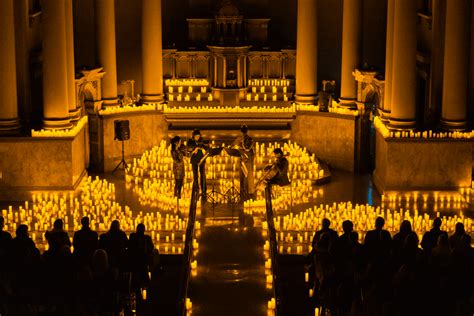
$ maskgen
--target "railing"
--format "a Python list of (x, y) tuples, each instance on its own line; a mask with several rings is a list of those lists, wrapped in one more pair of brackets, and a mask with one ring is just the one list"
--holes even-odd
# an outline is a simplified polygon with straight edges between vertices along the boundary
[(284, 313), (281, 305), (281, 299), (282, 295), (281, 290), (281, 282), (279, 276), (281, 275), (279, 271), (278, 248), (276, 236), (276, 231), (274, 225), (273, 211), (272, 207), (271, 190), (271, 186), (267, 186), (265, 189), (266, 211), (267, 220), (268, 226), (268, 234), (270, 246), (270, 254), (272, 262), (272, 269), (273, 287), (275, 299), (276, 300), (275, 313), (276, 316), (280, 316)]
[(194, 230), (196, 215), (196, 210), (198, 197), (199, 187), (193, 185), (190, 207), (189, 211), (189, 215), (185, 238), (183, 257), (183, 264), (181, 273), (180, 286), (178, 297), (177, 315), (186, 316), (186, 300), (188, 291), (188, 287), (190, 274), (190, 264), (192, 256), (193, 248), (193, 242)]

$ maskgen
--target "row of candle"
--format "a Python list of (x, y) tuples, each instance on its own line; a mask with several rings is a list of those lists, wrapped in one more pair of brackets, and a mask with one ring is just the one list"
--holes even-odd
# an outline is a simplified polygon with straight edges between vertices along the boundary
[(431, 130), (425, 131), (419, 131), (417, 132), (412, 130), (404, 131), (393, 131), (389, 129), (380, 117), (374, 117), (374, 127), (381, 133), (384, 138), (399, 138), (422, 139), (470, 139), (474, 138), (474, 131), (460, 132), (461, 131), (441, 132), (436, 132)]
[(266, 101), (280, 101), (282, 100), (286, 102), (290, 99), (289, 98), (286, 94), (283, 95), (283, 99), (279, 98), (278, 94), (275, 93), (271, 94), (270, 93), (271, 99), (268, 98), (269, 94), (264, 93), (260, 95), (261, 94), (255, 93), (251, 93), (253, 94), (247, 93), (246, 96), (246, 101)]
[(168, 86), (209, 86), (209, 81), (206, 79), (166, 79), (165, 81), (165, 85)]
[[(207, 86), (188, 86), (186, 90), (187, 90), (188, 93), (198, 92), (199, 91), (202, 93), (206, 93), (207, 91)], [(168, 93), (176, 93), (175, 88), (174, 86), (169, 86), (168, 89)], [(184, 91), (184, 87), (182, 86), (178, 86), (177, 88), (177, 92), (179, 93), (183, 93)]]
[(108, 106), (103, 109), (99, 110), (99, 114), (102, 115), (107, 115), (121, 113), (129, 113), (147, 111), (162, 111), (163, 109), (163, 104), (161, 103), (145, 103), (147, 104), (137, 105), (135, 104), (122, 106), (116, 105), (118, 106)]
[[(254, 87), (251, 87), (251, 92), (255, 94), (258, 91), (263, 94), (264, 93), (269, 92), (270, 88), (269, 90), (270, 87), (264, 86), (260, 86), (258, 90), (256, 86), (252, 86)], [(283, 92), (283, 93), (287, 93), (288, 91), (288, 90), (287, 86), (283, 86), (282, 89), (278, 89), (280, 88), (276, 86), (272, 86), (271, 88), (271, 92), (273, 93), (277, 93), (279, 90)]]
[(290, 80), (286, 79), (249, 79), (248, 81), (248, 85), (251, 86), (290, 86)]
[(168, 94), (168, 101), (176, 101), (180, 102), (183, 101), (187, 102), (194, 101), (207, 101), (212, 102), (213, 100), (213, 95), (209, 93), (197, 93), (193, 100), (191, 100), (191, 96), (188, 94), (184, 94), (184, 98), (182, 94), (173, 95), (175, 94)]
[(36, 130), (32, 129), (31, 132), (31, 136), (34, 137), (74, 137), (87, 125), (88, 121), (88, 116), (86, 115), (81, 118), (74, 126), (68, 129), (47, 129)]
[[(163, 253), (181, 253), (184, 248), (185, 231), (187, 224), (187, 219), (174, 214), (166, 213), (161, 211), (153, 212), (134, 212), (127, 206), (123, 207), (115, 201), (115, 185), (102, 179), (88, 177), (81, 185), (79, 197), (74, 197), (73, 193), (69, 194), (48, 192), (32, 195), (32, 203), (25, 201), (24, 206), (15, 209), (11, 206), (1, 212), (6, 221), (5, 229), (13, 233), (19, 224), (25, 224), (29, 226), (33, 240), (37, 242), (41, 249), (46, 249), (45, 231), (52, 228), (54, 221), (58, 218), (63, 219), (65, 230), (71, 234), (80, 228), (80, 221), (83, 216), (88, 216), (90, 220), (90, 228), (101, 233), (107, 231), (113, 219), (119, 220), (122, 229), (126, 232), (131, 233), (139, 223), (145, 224), (147, 232), (157, 244), (157, 248)], [(196, 223), (196, 232), (200, 231), (200, 224)]]
[(188, 106), (172, 107), (165, 104), (164, 109), (164, 113), (194, 113), (198, 112), (205, 113), (294, 113), (295, 110), (294, 106), (251, 106), (246, 107), (238, 106), (198, 106), (200, 105)]
[[(336, 102), (334, 100), (331, 107), (330, 105), (327, 112), (332, 113), (340, 114), (345, 115), (356, 116), (360, 115), (358, 111), (338, 106)], [(319, 105), (309, 104), (298, 104), (297, 102), (296, 107), (296, 111), (305, 111), (316, 112), (320, 112), (320, 108)]]

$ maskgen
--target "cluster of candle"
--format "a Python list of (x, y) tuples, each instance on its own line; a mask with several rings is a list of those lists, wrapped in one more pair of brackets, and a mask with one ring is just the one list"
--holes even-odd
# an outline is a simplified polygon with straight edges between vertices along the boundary
[[(90, 227), (100, 233), (106, 232), (114, 219), (119, 220), (121, 228), (127, 233), (133, 232), (139, 223), (143, 223), (160, 253), (183, 253), (187, 219), (174, 214), (159, 211), (151, 212), (134, 212), (127, 206), (123, 206), (116, 202), (114, 185), (102, 179), (88, 177), (81, 186), (79, 197), (72, 194), (48, 192), (32, 195), (32, 203), (26, 202), (16, 210), (12, 207), (2, 210), (2, 215), (6, 221), (5, 229), (13, 233), (19, 224), (24, 224), (28, 225), (32, 238), (41, 250), (48, 249), (44, 234), (48, 229), (52, 229), (54, 221), (59, 218), (63, 219), (65, 230), (71, 235), (80, 228), (80, 221), (83, 216), (88, 216), (90, 220)], [(196, 223), (196, 231), (199, 232), (201, 226)], [(194, 246), (198, 247), (198, 243), (194, 241)]]
[(405, 131), (396, 131), (390, 130), (382, 120), (381, 118), (375, 116), (374, 121), (374, 127), (381, 133), (384, 138), (400, 138), (423, 139), (470, 139), (474, 138), (474, 131), (464, 132), (455, 131), (449, 132), (435, 132), (431, 130), (425, 131), (415, 131), (411, 130)]
[(209, 86), (209, 83), (207, 79), (166, 79), (165, 81), (165, 85), (168, 86)]
[[(311, 250), (311, 243), (314, 232), (321, 228), (322, 218), (328, 218), (331, 222), (331, 227), (342, 235), (342, 223), (346, 220), (351, 220), (354, 225), (354, 230), (358, 232), (360, 241), (364, 239), (366, 232), (374, 229), (375, 220), (379, 215), (385, 219), (385, 224), (384, 229), (388, 230), (392, 235), (398, 232), (400, 225), (403, 220), (408, 220), (411, 222), (413, 231), (415, 231), (421, 240), (423, 234), (432, 228), (432, 224), (433, 218), (427, 213), (419, 214), (417, 210), (412, 211), (401, 209), (397, 211), (378, 206), (376, 207), (369, 205), (353, 205), (350, 201), (336, 204), (315, 206), (297, 214), (293, 213), (274, 217), (274, 223), (277, 234), (278, 245), (280, 253), (295, 253), (299, 254), (306, 253)], [(458, 215), (442, 217), (442, 229), (447, 231), (450, 235), (454, 232), (455, 224), (459, 222), (463, 222), (466, 232), (471, 234), (474, 233), (474, 222), (471, 218), (467, 218), (462, 213)], [(267, 227), (269, 223), (263, 222), (262, 227)], [(436, 216), (440, 217), (440, 213), (436, 213)]]
[(46, 129), (36, 130), (32, 129), (31, 132), (31, 136), (34, 137), (74, 137), (79, 133), (88, 122), (88, 116), (83, 116), (72, 128), (66, 129), (58, 129), (44, 130)]
[(138, 105), (134, 104), (121, 106), (117, 105), (118, 106), (110, 106), (106, 107), (103, 109), (99, 110), (99, 114), (102, 115), (107, 115), (121, 113), (139, 112), (146, 111), (156, 111), (154, 110), (162, 111), (163, 109), (163, 104), (161, 103), (149, 103)]
[(435, 213), (440, 208), (457, 209), (461, 209), (464, 205), (470, 201), (471, 188), (462, 188), (457, 192), (450, 192), (436, 191), (428, 193), (429, 192), (420, 192), (416, 191), (412, 192), (391, 192), (381, 195), (381, 201), (384, 206), (391, 209), (403, 207), (407, 208), (411, 206), (414, 210), (420, 206), (424, 209), (428, 208), (428, 204), (433, 207)]
[(248, 84), (250, 86), (290, 86), (290, 80), (286, 79), (249, 79)]
[[(278, 97), (280, 96), (279, 95), (275, 93), (269, 94), (265, 93), (261, 94), (257, 93), (247, 93), (246, 96), (246, 100), (249, 101), (281, 101), (282, 99)], [(287, 102), (289, 99), (289, 98), (285, 91), (285, 94), (283, 95), (283, 101)], [(270, 95), (270, 99), (269, 97)]]
[[(191, 98), (190, 94), (185, 94), (184, 97), (181, 93), (176, 95), (172, 94), (168, 94), (168, 101), (176, 101), (180, 102), (181, 101), (185, 101), (187, 102), (192, 101)], [(197, 93), (193, 101), (213, 101), (213, 97), (211, 93), (205, 93), (205, 90), (204, 93)]]
[[(278, 86), (266, 87), (268, 86), (260, 86), (258, 90), (256, 86), (252, 86), (251, 88), (251, 92), (254, 93), (258, 93), (258, 92), (263, 94), (267, 92), (270, 92), (270, 87), (272, 93), (276, 93), (280, 92), (287, 93), (288, 89), (287, 86), (284, 86), (280, 89), (279, 88)], [(280, 91), (278, 90), (282, 90)]]
[[(188, 86), (186, 90), (189, 94), (198, 92), (205, 93), (207, 92), (207, 86)], [(168, 93), (176, 93), (175, 89), (176, 91), (177, 89), (177, 93), (182, 94), (185, 90), (183, 86), (178, 86), (176, 90), (174, 86), (169, 86), (168, 89)]]
[(295, 111), (294, 106), (253, 106), (249, 107), (233, 106), (188, 106), (173, 107), (166, 105), (164, 108), (164, 113), (194, 113), (198, 112), (203, 113), (294, 113)]

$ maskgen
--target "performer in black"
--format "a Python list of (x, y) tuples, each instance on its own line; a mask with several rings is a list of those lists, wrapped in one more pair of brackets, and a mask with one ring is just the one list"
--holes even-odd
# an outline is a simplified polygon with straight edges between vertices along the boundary
[(185, 174), (184, 161), (184, 157), (186, 153), (183, 145), (179, 136), (174, 136), (171, 140), (171, 154), (173, 161), (173, 172), (175, 180), (174, 192), (174, 196), (180, 199), (181, 197), (182, 186), (183, 186)]
[(262, 183), (266, 186), (276, 185), (283, 186), (289, 185), (290, 183), (288, 176), (288, 169), (289, 163), (284, 154), (281, 148), (276, 148), (273, 152), (276, 159), (274, 163), (265, 167), (263, 176), (260, 178), (256, 186), (259, 187)]
[(190, 154), (190, 158), (192, 166), (193, 174), (193, 185), (198, 186), (200, 181), (200, 183), (202, 202), (206, 202), (207, 200), (206, 176), (205, 175), (205, 151), (209, 150), (208, 144), (207, 146), (201, 136), (200, 130), (195, 129), (192, 134), (192, 138), (188, 140), (187, 144)]
[(248, 128), (245, 124), (240, 127), (241, 135), (233, 142), (232, 146), (238, 148), (239, 150), (241, 160), (240, 167), (240, 190), (241, 200), (246, 200), (254, 196), (255, 189), (253, 168), (254, 164), (254, 151), (253, 147), (254, 143), (252, 138), (248, 134)]

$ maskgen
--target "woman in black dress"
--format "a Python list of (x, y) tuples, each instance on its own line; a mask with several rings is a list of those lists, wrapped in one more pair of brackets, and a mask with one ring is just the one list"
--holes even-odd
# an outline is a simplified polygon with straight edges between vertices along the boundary
[(179, 200), (181, 197), (181, 193), (185, 175), (184, 161), (185, 151), (184, 146), (182, 146), (181, 138), (178, 136), (176, 136), (171, 139), (171, 154), (173, 161), (173, 172), (175, 180), (174, 192), (174, 196), (176, 196)]

